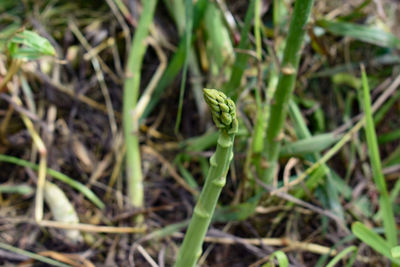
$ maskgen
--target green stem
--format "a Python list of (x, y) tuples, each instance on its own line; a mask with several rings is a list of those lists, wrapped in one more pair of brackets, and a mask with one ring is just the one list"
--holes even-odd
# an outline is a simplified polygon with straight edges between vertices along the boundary
[(148, 35), (150, 25), (151, 25), (157, 0), (147, 0), (143, 2), (143, 11), (135, 33), (126, 69), (126, 78), (124, 83), (123, 106), (123, 120), (125, 140), (127, 150), (126, 161), (126, 169), (129, 197), (133, 206), (139, 207), (143, 207), (143, 191), (141, 161), (139, 148), (138, 131), (138, 126), (139, 122), (135, 119), (133, 115), (138, 99), (140, 84), (142, 62), (147, 46), (145, 43), (145, 39)]
[(201, 248), (206, 232), (208, 228), (220, 194), (223, 187), (226, 181), (226, 177), (233, 154), (232, 150), (235, 134), (229, 134), (224, 130), (220, 130), (220, 134), (217, 143), (216, 153), (210, 158), (210, 169), (198, 201), (194, 209), (193, 216), (186, 234), (176, 262), (175, 267), (189, 267), (195, 265), (201, 253)]
[(219, 134), (216, 151), (210, 159), (210, 168), (204, 186), (194, 210), (187, 232), (177, 258), (176, 267), (190, 267), (195, 265), (201, 253), (202, 244), (214, 212), (221, 191), (226, 182), (226, 178), (233, 155), (233, 148), (234, 138), (238, 128), (238, 123), (236, 117), (236, 108), (234, 102), (221, 92), (214, 89), (203, 89), (205, 100), (211, 109), (214, 122), (219, 129)]
[(266, 158), (268, 163), (265, 168), (261, 171), (261, 177), (264, 183), (270, 183), (275, 172), (281, 143), (279, 139), (279, 135), (282, 131), (287, 112), (289, 100), (294, 88), (299, 62), (301, 48), (305, 34), (307, 22), (310, 16), (313, 0), (297, 0), (295, 3), (294, 11), (290, 26), (283, 57), (277, 89), (274, 95), (274, 100), (271, 106), (271, 110), (265, 143), (266, 147), (263, 152), (263, 157)]

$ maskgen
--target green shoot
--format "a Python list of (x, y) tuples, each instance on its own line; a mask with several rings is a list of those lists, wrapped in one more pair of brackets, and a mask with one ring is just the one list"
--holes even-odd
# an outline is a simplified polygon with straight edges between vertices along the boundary
[(364, 67), (362, 65), (362, 81), (363, 87), (362, 96), (362, 102), (365, 114), (366, 120), (365, 129), (367, 141), (368, 148), (368, 152), (370, 157), (373, 179), (375, 183), (380, 196), (379, 198), (380, 208), (382, 214), (383, 224), (385, 231), (385, 235), (390, 245), (393, 246), (397, 244), (397, 234), (396, 225), (394, 217), (393, 210), (389, 197), (387, 189), (386, 182), (382, 173), (382, 169), (376, 134), (373, 120), (371, 107), (370, 92), (367, 78)]
[(143, 192), (141, 159), (140, 155), (138, 134), (139, 124), (138, 120), (133, 120), (133, 116), (139, 95), (141, 72), (143, 58), (146, 51), (145, 39), (147, 38), (150, 25), (151, 25), (157, 0), (143, 1), (143, 8), (142, 15), (135, 33), (126, 69), (126, 77), (124, 85), (123, 106), (123, 121), (126, 149), (127, 147), (126, 160), (126, 171), (129, 197), (132, 205), (136, 207), (143, 207), (143, 202), (144, 194)]
[(293, 15), (290, 26), (282, 61), (279, 79), (276, 91), (274, 95), (274, 101), (271, 106), (270, 117), (267, 128), (267, 132), (264, 144), (265, 146), (263, 153), (263, 157), (268, 160), (267, 168), (260, 169), (259, 171), (263, 182), (269, 184), (271, 181), (275, 172), (280, 146), (280, 141), (279, 136), (282, 131), (288, 108), (289, 100), (294, 88), (300, 57), (301, 46), (302, 46), (306, 30), (306, 26), (311, 12), (311, 8), (313, 4), (313, 0), (305, 0), (303, 1), (296, 1)]
[(205, 184), (194, 210), (193, 215), (183, 242), (179, 252), (175, 266), (178, 267), (194, 267), (201, 254), (201, 249), (205, 235), (210, 223), (221, 191), (226, 181), (226, 177), (230, 163), (233, 157), (233, 146), (235, 135), (238, 129), (238, 123), (236, 117), (236, 108), (234, 102), (219, 91), (214, 89), (204, 89), (204, 96), (207, 103), (210, 106), (214, 122), (219, 130), (219, 134), (216, 151), (210, 160), (210, 167), (208, 175), (206, 179)]

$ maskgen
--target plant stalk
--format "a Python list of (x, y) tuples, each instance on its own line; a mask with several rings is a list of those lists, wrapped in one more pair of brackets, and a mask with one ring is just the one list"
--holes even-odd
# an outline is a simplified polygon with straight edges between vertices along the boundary
[(138, 135), (138, 121), (134, 121), (133, 117), (133, 113), (136, 107), (140, 88), (141, 70), (143, 58), (146, 51), (147, 46), (145, 43), (145, 39), (148, 35), (149, 29), (153, 18), (157, 0), (147, 0), (143, 2), (143, 11), (135, 33), (126, 69), (126, 78), (124, 83), (123, 104), (123, 120), (125, 140), (127, 150), (126, 157), (126, 170), (128, 189), (128, 194), (132, 205), (136, 207), (143, 207), (143, 179), (142, 174)]
[[(235, 112), (235, 106), (233, 102), (217, 90), (209, 89), (205, 89), (205, 97), (207, 102), (211, 108), (213, 113), (213, 119), (219, 129), (220, 127), (216, 151), (210, 159), (210, 168), (204, 186), (194, 210), (193, 214), (176, 262), (175, 267), (190, 267), (195, 265), (202, 252), (202, 244), (214, 212), (221, 191), (226, 182), (226, 177), (230, 163), (233, 157), (233, 148), (234, 138), (237, 131), (237, 122)], [(215, 98), (207, 101), (208, 90)]]
[(279, 136), (282, 131), (284, 123), (287, 113), (289, 100), (294, 88), (300, 58), (301, 46), (302, 46), (306, 30), (306, 25), (310, 16), (313, 0), (296, 0), (293, 15), (290, 25), (289, 31), (282, 60), (278, 84), (271, 107), (271, 111), (267, 128), (267, 134), (264, 143), (266, 146), (263, 152), (263, 159), (266, 160), (267, 164), (262, 164), (261, 170), (259, 170), (259, 174), (264, 183), (269, 184), (273, 177), (276, 170), (277, 163), (281, 142)]

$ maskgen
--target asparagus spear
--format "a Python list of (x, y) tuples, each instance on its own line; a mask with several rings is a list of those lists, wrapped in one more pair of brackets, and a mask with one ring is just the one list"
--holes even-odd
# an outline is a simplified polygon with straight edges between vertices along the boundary
[(219, 130), (219, 134), (216, 151), (210, 159), (210, 168), (204, 186), (194, 210), (191, 220), (182, 245), (179, 252), (175, 267), (190, 267), (195, 265), (202, 252), (202, 245), (205, 235), (210, 223), (217, 202), (222, 189), (225, 184), (230, 162), (233, 157), (232, 147), (233, 149), (234, 138), (238, 128), (238, 123), (236, 117), (236, 108), (234, 102), (223, 93), (214, 89), (203, 89), (205, 100), (211, 109), (213, 120)]

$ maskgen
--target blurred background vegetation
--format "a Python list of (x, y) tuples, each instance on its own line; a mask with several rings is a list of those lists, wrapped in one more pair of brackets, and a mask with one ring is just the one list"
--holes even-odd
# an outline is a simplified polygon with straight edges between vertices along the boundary
[[(400, 265), (400, 250), (398, 246), (400, 150), (399, 88), (400, 84), (400, 6), (397, 0), (350, 0), (314, 1), (307, 25), (299, 29), (305, 33), (299, 56), (299, 66), (282, 64), (286, 48), (293, 45), (288, 36), (295, 2), (303, 4), (311, 0), (145, 0), (66, 1), (60, 0), (0, 0), (0, 264), (28, 266), (171, 266), (174, 262), (193, 208), (209, 168), (209, 158), (215, 149), (217, 133), (202, 94), (203, 87), (220, 89), (236, 102), (239, 127), (234, 146), (234, 158), (199, 260), (199, 266), (377, 266)], [(283, 116), (278, 109), (281, 78), (286, 75), (294, 77), (294, 87), (283, 101)]]

